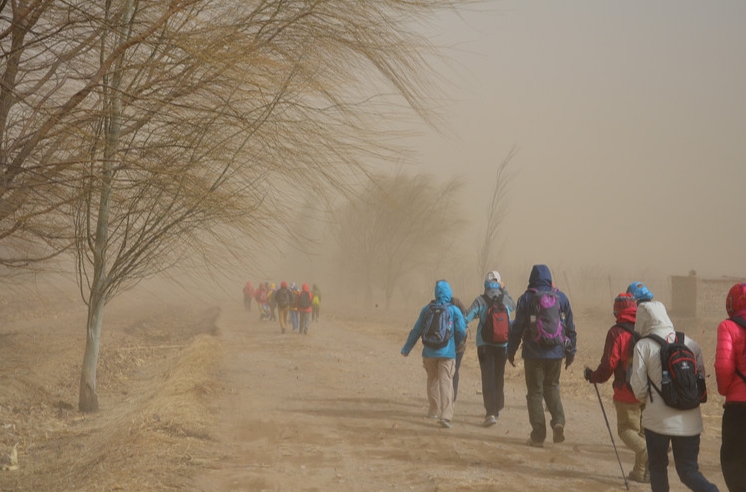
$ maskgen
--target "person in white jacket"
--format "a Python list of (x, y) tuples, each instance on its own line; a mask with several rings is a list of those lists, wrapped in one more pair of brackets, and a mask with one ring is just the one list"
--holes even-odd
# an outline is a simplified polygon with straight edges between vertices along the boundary
[[(669, 486), (667, 470), (669, 443), (672, 449), (676, 470), (681, 482), (695, 492), (718, 492), (717, 486), (709, 482), (699, 470), (698, 459), (700, 444), (700, 435), (703, 430), (703, 423), (700, 408), (681, 410), (667, 406), (656, 390), (650, 387), (650, 382), (661, 388), (662, 368), (659, 345), (655, 340), (643, 337), (652, 334), (658, 335), (669, 343), (675, 339), (675, 330), (663, 304), (657, 301), (642, 301), (638, 307), (635, 328), (642, 336), (635, 346), (630, 384), (637, 399), (646, 404), (642, 416), (642, 424), (644, 428), (649, 460), (649, 468), (651, 488), (653, 492), (669, 492)], [(685, 343), (695, 356), (698, 373), (705, 378), (705, 366), (701, 349), (697, 343), (689, 337), (685, 337)]]

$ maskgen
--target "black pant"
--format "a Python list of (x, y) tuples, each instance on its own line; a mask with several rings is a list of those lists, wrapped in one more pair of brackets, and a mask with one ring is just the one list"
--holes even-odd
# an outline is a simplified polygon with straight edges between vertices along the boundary
[(718, 488), (707, 480), (698, 469), (698, 457), (700, 446), (700, 435), (688, 436), (672, 436), (660, 434), (645, 428), (645, 434), (649, 460), (649, 467), (651, 488), (653, 492), (669, 492), (669, 484), (667, 471), (668, 463), (668, 448), (670, 443), (673, 453), (676, 471), (682, 483), (695, 492), (718, 492)]
[(465, 352), (457, 352), (455, 362), (455, 370), (453, 378), (453, 396), (454, 394), (453, 400), (455, 403), (457, 396), (458, 391), (459, 375), (459, 369)]
[(746, 403), (727, 403), (724, 408), (722, 423), (722, 443), (720, 453), (720, 458), (723, 475), (727, 486), (730, 492), (746, 492)]
[(480, 365), (483, 399), (486, 415), (490, 415), (499, 416), (499, 412), (504, 408), (504, 376), (505, 366), (507, 359), (507, 346), (498, 346), (484, 345), (478, 347), (478, 357)]

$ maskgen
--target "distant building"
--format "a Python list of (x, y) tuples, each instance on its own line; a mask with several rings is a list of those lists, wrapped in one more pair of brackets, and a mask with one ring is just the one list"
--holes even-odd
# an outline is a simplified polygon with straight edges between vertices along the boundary
[(734, 277), (704, 278), (698, 276), (692, 270), (688, 276), (671, 276), (671, 290), (672, 302), (671, 311), (674, 316), (704, 318), (723, 318), (727, 316), (725, 308), (725, 300), (728, 292), (735, 283), (746, 281), (746, 279)]

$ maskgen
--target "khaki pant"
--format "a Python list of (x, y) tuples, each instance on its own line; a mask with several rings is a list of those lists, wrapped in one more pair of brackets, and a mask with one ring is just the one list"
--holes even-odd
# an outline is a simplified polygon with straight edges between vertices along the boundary
[(423, 358), (423, 365), (427, 374), (427, 393), (429, 404), (429, 410), (428, 415), (437, 415), (441, 419), (450, 421), (453, 417), (453, 378), (455, 371), (455, 359), (439, 358)]
[(641, 422), (642, 410), (645, 406), (640, 403), (627, 403), (614, 401), (617, 414), (617, 425), (618, 435), (628, 448), (634, 452), (636, 457), (634, 468), (632, 472), (635, 476), (643, 477), (647, 469), (648, 456), (645, 437)]
[(278, 306), (278, 313), (279, 323), (281, 328), (281, 332), (285, 334), (287, 327), (287, 323), (289, 310), (289, 306), (282, 307)]

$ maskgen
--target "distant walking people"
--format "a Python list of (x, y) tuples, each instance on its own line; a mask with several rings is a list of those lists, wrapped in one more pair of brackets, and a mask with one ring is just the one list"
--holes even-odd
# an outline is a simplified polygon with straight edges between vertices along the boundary
[[(465, 321), (467, 325), (475, 318), (479, 320), (475, 336), (477, 349), (477, 353), (480, 366), (483, 401), (485, 412), (485, 418), (482, 424), (486, 428), (496, 424), (500, 412), (504, 407), (504, 375), (507, 356), (508, 337), (510, 322), (510, 313), (515, 310), (515, 303), (501, 282), (500, 274), (496, 271), (489, 271), (486, 276), (484, 283), (484, 293), (474, 299), (470, 307), (466, 312)], [(495, 338), (496, 324), (502, 323), (504, 328), (504, 337)]]
[(423, 344), (422, 357), (427, 376), (427, 393), (429, 405), (428, 418), (438, 419), (439, 427), (452, 428), (453, 408), (453, 377), (455, 370), (456, 346), (464, 340), (466, 335), (464, 319), (459, 308), (451, 304), (452, 292), (449, 284), (444, 279), (436, 282), (434, 291), (435, 299), (421, 309), (419, 316), (400, 352), (406, 358), (421, 338)]
[(528, 444), (535, 447), (543, 447), (547, 432), (543, 403), (545, 401), (551, 416), (550, 425), (553, 431), (553, 443), (562, 443), (565, 439), (564, 430), (566, 423), (560, 392), (560, 377), (563, 359), (565, 359), (565, 370), (573, 363), (576, 351), (576, 333), (571, 306), (565, 294), (553, 286), (550, 270), (546, 265), (534, 265), (529, 278), (528, 289), (517, 301), (515, 320), (510, 330), (508, 348), (508, 360), (513, 366), (516, 352), (521, 344), (527, 390), (527, 402), (529, 419), (532, 429)]
[(287, 282), (282, 281), (279, 289), (275, 292), (274, 297), (277, 307), (277, 313), (281, 330), (281, 333), (286, 333), (287, 327), (288, 317), (292, 295), (288, 287)]
[(276, 291), (276, 286), (273, 282), (269, 286), (267, 296), (268, 298), (267, 303), (269, 307), (270, 311), (270, 321), (276, 321), (276, 312), (277, 304), (274, 295)]
[(308, 334), (308, 331), (312, 309), (312, 296), (308, 284), (302, 284), (301, 292), (299, 293), (297, 301), (297, 306), (299, 318), (299, 332), (303, 334)]
[(746, 492), (746, 283), (738, 283), (731, 288), (726, 299), (726, 310), (729, 318), (719, 324), (717, 332), (717, 344), (715, 366), (718, 392), (726, 397), (722, 420), (722, 443), (720, 453), (720, 461), (726, 484), (730, 492)]
[(319, 287), (314, 283), (312, 287), (312, 319), (314, 322), (319, 320), (320, 312), (321, 296), (321, 292)]
[[(685, 334), (676, 332), (663, 304), (652, 299), (652, 293), (649, 300), (642, 300), (638, 305), (635, 328), (643, 337), (635, 345), (632, 372), (630, 378), (631, 387), (637, 399), (645, 404), (642, 419), (648, 452), (650, 484), (653, 492), (667, 492), (669, 488), (668, 473), (668, 451), (671, 446), (677, 473), (682, 483), (692, 490), (699, 492), (717, 492), (718, 488), (707, 480), (699, 470), (698, 459), (703, 422), (699, 406), (700, 388), (704, 388), (704, 359), (699, 345)], [(676, 408), (669, 396), (673, 388), (683, 390), (674, 392), (682, 402), (694, 402), (687, 405), (675, 404), (689, 409)], [(673, 359), (666, 356), (674, 347), (682, 355)], [(683, 393), (684, 383), (694, 380), (687, 391)], [(636, 298), (635, 289), (630, 289)], [(690, 377), (683, 377), (688, 371)], [(665, 368), (662, 360), (666, 357)]]
[(250, 312), (251, 308), (252, 300), (254, 296), (254, 289), (250, 281), (247, 281), (243, 289), (243, 297), (245, 310)]
[(297, 287), (295, 283), (290, 284), (291, 299), (289, 307), (289, 312), (290, 318), (294, 333), (297, 333), (299, 329), (299, 321), (298, 302), (299, 292)]
[(620, 438), (635, 454), (635, 462), (633, 470), (628, 475), (629, 480), (648, 484), (647, 462), (648, 458), (646, 444), (641, 419), (644, 406), (634, 395), (627, 379), (627, 375), (631, 370), (635, 342), (641, 336), (634, 330), (637, 308), (634, 296), (628, 293), (621, 293), (615, 299), (613, 309), (616, 323), (608, 330), (603, 354), (600, 363), (595, 371), (590, 368), (585, 369), (584, 378), (591, 383), (605, 383), (613, 374), (613, 399), (617, 417), (617, 431)]

